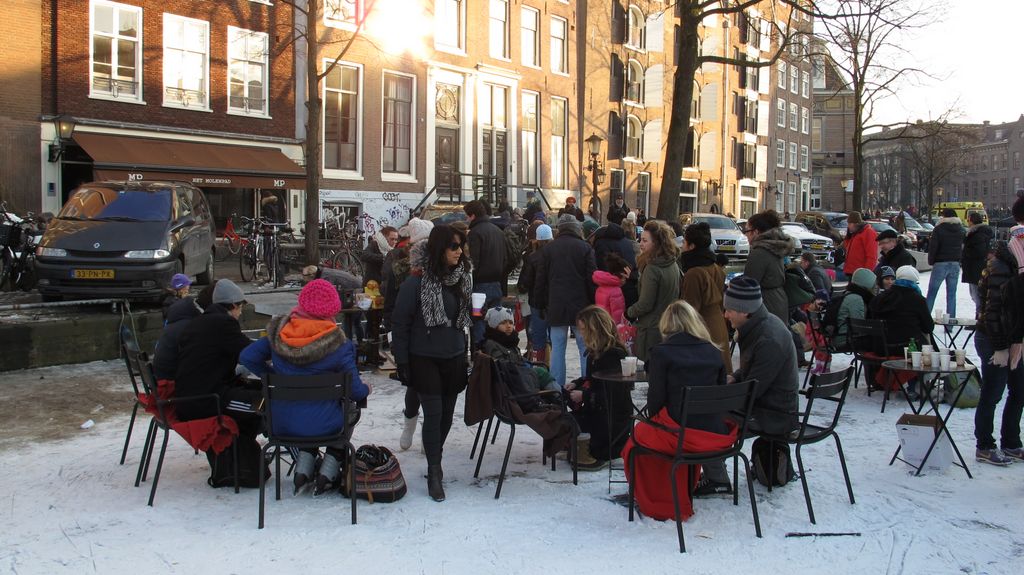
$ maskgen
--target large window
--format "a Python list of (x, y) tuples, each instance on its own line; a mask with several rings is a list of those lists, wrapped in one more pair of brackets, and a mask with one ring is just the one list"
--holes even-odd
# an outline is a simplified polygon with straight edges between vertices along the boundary
[(329, 26), (351, 30), (355, 30), (360, 22), (365, 18), (366, 0), (323, 0), (324, 12), (324, 23)]
[(810, 93), (810, 74), (805, 71), (801, 71), (801, 93), (802, 97), (809, 97)]
[(777, 101), (777, 126), (784, 128), (787, 126), (786, 119), (787, 110), (786, 101), (780, 98)]
[(799, 130), (799, 106), (793, 102), (789, 102), (790, 122), (790, 129), (795, 130)]
[(463, 0), (436, 0), (434, 4), (434, 38), (437, 45), (451, 49), (464, 50), (463, 40), (464, 4)]
[(324, 169), (359, 171), (360, 115), (361, 68), (350, 64), (337, 64), (324, 79)]
[(799, 94), (799, 86), (800, 70), (794, 65), (790, 65), (790, 91), (794, 94)]
[(551, 103), (551, 161), (550, 184), (552, 188), (562, 189), (566, 187), (567, 155), (567, 135), (568, 131), (567, 100), (563, 98), (553, 97)]
[(540, 15), (539, 11), (533, 8), (523, 7), (521, 11), (521, 42), (522, 64), (529, 66), (540, 67), (540, 40), (539, 31)]
[(641, 146), (642, 134), (642, 125), (640, 121), (637, 117), (631, 115), (627, 117), (626, 126), (624, 158), (633, 159), (640, 159), (642, 150)]
[(383, 97), (382, 172), (412, 175), (413, 98), (415, 83), (415, 77), (384, 72), (383, 83)]
[(539, 124), (538, 120), (539, 104), (539, 93), (523, 91), (522, 96), (522, 121), (521, 148), (522, 158), (521, 165), (523, 185), (532, 186), (538, 185), (538, 154)]
[(268, 95), (268, 35), (264, 33), (229, 27), (228, 32), (228, 69), (229, 89), (228, 112), (264, 116), (268, 115), (267, 99)]
[(778, 64), (777, 73), (777, 86), (782, 89), (785, 89), (787, 86), (787, 62), (779, 60)]
[(781, 168), (785, 168), (786, 164), (786, 141), (779, 139), (776, 146), (776, 166)]
[(163, 100), (165, 105), (200, 108), (205, 110), (208, 106), (208, 71), (209, 67), (208, 50), (209, 26), (208, 22), (164, 13), (164, 48), (163, 59), (164, 95)]
[(804, 134), (810, 134), (810, 122), (809, 109), (805, 107), (801, 107), (801, 132)]
[(642, 50), (646, 48), (645, 27), (646, 21), (640, 8), (630, 5), (628, 12), (628, 19), (626, 45), (632, 48)]
[(640, 172), (637, 176), (637, 191), (636, 208), (644, 210), (646, 214), (648, 210), (648, 204), (650, 196), (651, 186), (651, 174), (647, 172)]
[(91, 13), (91, 60), (90, 95), (128, 100), (141, 101), (142, 96), (141, 81), (141, 72), (142, 10), (138, 7), (109, 2), (93, 1)]
[(624, 97), (627, 101), (638, 104), (643, 104), (643, 89), (644, 71), (640, 63), (636, 60), (631, 60), (627, 63), (626, 76), (626, 89)]
[(551, 68), (553, 72), (560, 73), (568, 73), (568, 23), (565, 19), (553, 16), (551, 19)]
[(797, 170), (798, 156), (798, 144), (794, 142), (789, 142), (789, 152), (790, 156), (789, 163), (789, 168), (793, 170)]
[(805, 172), (809, 171), (809, 148), (805, 145), (800, 145), (800, 170)]
[(481, 166), (483, 175), (494, 176), (498, 182), (505, 182), (508, 174), (507, 168), (508, 164), (507, 152), (509, 95), (509, 87), (493, 84), (484, 84), (481, 90), (481, 97), (479, 101), (479, 121), (481, 128), (481, 135), (482, 159)]
[(489, 53), (491, 57), (503, 59), (508, 59), (509, 55), (508, 41), (509, 9), (508, 0), (490, 0), (489, 17)]

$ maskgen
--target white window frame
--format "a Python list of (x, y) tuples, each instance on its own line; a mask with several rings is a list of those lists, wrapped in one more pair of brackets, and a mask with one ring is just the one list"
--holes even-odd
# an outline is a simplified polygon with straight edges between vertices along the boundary
[[(227, 59), (228, 63), (226, 72), (227, 76), (226, 81), (227, 91), (226, 106), (226, 113), (233, 115), (270, 119), (269, 100), (270, 69), (269, 54), (269, 37), (267, 33), (229, 26), (228, 31)], [(251, 111), (246, 104), (240, 107), (231, 106), (231, 63), (236, 60), (244, 62), (253, 62), (247, 59), (232, 57), (232, 43), (235, 38), (241, 39), (244, 33), (248, 45), (248, 37), (262, 37), (264, 48), (263, 58), (262, 97), (264, 104), (262, 111)], [(245, 93), (249, 93), (247, 89), (251, 79), (245, 76), (244, 84), (246, 88)], [(242, 48), (242, 54), (246, 55), (248, 51), (247, 46)], [(248, 96), (243, 96), (243, 100), (248, 100)]]
[[(381, 79), (381, 131), (381, 180), (386, 181), (416, 183), (416, 178), (417, 106), (417, 80), (416, 75), (389, 69), (383, 69)], [(384, 154), (384, 139), (383, 132), (385, 113), (384, 115), (385, 95), (385, 79), (388, 75), (405, 77), (411, 80), (411, 97), (409, 115), (409, 172), (385, 171), (383, 158)]]
[[(629, 114), (626, 119), (624, 130), (623, 159), (629, 161), (638, 161), (642, 158), (643, 144), (643, 124), (637, 116)], [(631, 153), (630, 141), (634, 142), (635, 150)]]
[(810, 74), (806, 71), (801, 71), (801, 96), (806, 98), (810, 96)]
[(800, 170), (804, 172), (809, 172), (809, 147), (805, 145), (800, 145)]
[(790, 118), (789, 127), (791, 130), (798, 131), (799, 129), (799, 106), (794, 102), (789, 102), (789, 112)]
[(800, 74), (799, 69), (794, 65), (790, 67), (790, 92), (794, 94), (799, 94), (799, 90)]
[(801, 107), (801, 133), (806, 134), (810, 134), (810, 115), (808, 107)]
[(786, 210), (794, 214), (796, 211), (797, 182), (791, 181), (788, 184), (786, 199)]
[[(322, 0), (323, 6), (323, 24), (326, 26), (351, 31), (356, 31), (359, 23), (366, 15), (366, 0)], [(341, 10), (346, 7), (350, 9), (352, 13), (344, 17), (338, 17)]]
[[(461, 55), (465, 55), (465, 20), (466, 0), (436, 0), (434, 4), (434, 38), (435, 50)], [(451, 29), (451, 23), (443, 19), (455, 17), (454, 28), (455, 44), (451, 44), (439, 32)], [(448, 7), (455, 6), (455, 13), (451, 14), (446, 10), (437, 9), (441, 6)]]
[[(522, 184), (526, 186), (540, 186), (540, 128), (541, 124), (540, 93), (524, 90), (521, 94), (521, 113), (524, 119), (521, 123), (521, 143), (520, 147), (521, 157), (520, 161), (522, 177)], [(527, 112), (532, 106), (533, 110), (533, 119), (534, 125), (532, 130), (528, 129)], [(532, 152), (532, 157), (528, 157)]]
[[(643, 106), (644, 102), (644, 77), (645, 71), (641, 63), (635, 59), (629, 59), (626, 64), (624, 84), (625, 88), (623, 96), (623, 101), (628, 104)], [(638, 97), (634, 98), (630, 97), (630, 86), (635, 84)], [(630, 82), (630, 78), (637, 75), (635, 82)]]
[[(329, 178), (356, 180), (363, 180), (362, 172), (363, 166), (362, 158), (364, 142), (363, 114), (364, 106), (364, 69), (362, 64), (354, 62), (338, 61), (335, 69), (346, 67), (356, 68), (357, 73), (356, 116), (356, 134), (355, 169), (326, 168), (326, 115), (327, 95), (328, 90), (326, 78), (322, 81), (321, 94), (322, 103), (321, 118), (321, 163), (323, 176)], [(324, 70), (331, 65), (333, 59), (326, 57), (323, 61)]]
[(786, 89), (787, 85), (788, 72), (787, 63), (781, 60), (778, 62), (777, 75), (777, 86), (781, 89)]
[(636, 209), (643, 209), (645, 214), (649, 213), (649, 207), (651, 195), (651, 180), (652, 176), (650, 172), (645, 171), (637, 173), (637, 188)]
[[(641, 51), (646, 51), (646, 19), (641, 9), (638, 6), (630, 4), (626, 13), (626, 35), (625, 46), (634, 50)], [(639, 35), (639, 39), (634, 37), (634, 32)]]
[(785, 168), (786, 164), (786, 141), (778, 138), (776, 146), (776, 167)]
[(540, 44), (540, 11), (534, 8), (527, 6), (522, 6), (520, 18), (521, 42), (520, 50), (521, 54), (521, 63), (525, 66), (533, 68), (540, 68), (541, 49)]
[[(488, 25), (488, 52), (491, 58), (508, 61), (510, 56), (509, 45), (509, 36), (510, 20), (509, 16), (510, 4), (509, 0), (489, 0)], [(498, 39), (494, 38), (494, 33), (498, 22), (501, 22), (501, 42), (500, 53), (495, 53), (496, 43)], [(503, 6), (500, 15), (495, 9)]]
[(789, 169), (796, 170), (798, 165), (798, 144), (794, 142), (789, 142)]
[[(551, 68), (552, 72), (561, 75), (568, 75), (568, 41), (569, 27), (567, 19), (557, 16), (552, 16), (550, 20), (550, 50)], [(556, 30), (560, 26), (563, 35), (560, 37), (556, 36)]]
[[(568, 189), (568, 164), (569, 116), (568, 99), (554, 96), (551, 99), (552, 118), (551, 123), (551, 144), (549, 181), (552, 188), (557, 189)], [(562, 107), (562, 136), (556, 135), (555, 127), (554, 110), (556, 102), (560, 102)]]
[[(93, 0), (90, 5), (89, 38), (89, 98), (112, 100), (124, 102), (144, 104), (142, 74), (144, 66), (143, 62), (142, 49), (144, 39), (143, 8), (104, 0)], [(117, 27), (118, 15), (122, 12), (134, 12), (137, 17), (138, 29), (136, 38), (125, 37), (124, 41), (135, 41), (135, 70), (133, 82), (136, 88), (134, 94), (123, 95), (115, 81), (114, 71), (118, 66), (117, 58), (118, 52), (114, 43), (121, 41), (119, 33), (102, 34), (112, 39), (109, 83), (112, 89), (106, 91), (96, 89), (95, 68), (94, 38), (97, 34), (95, 26), (95, 12), (97, 7), (104, 7), (111, 8), (114, 12), (114, 27)]]
[(787, 110), (786, 101), (782, 98), (777, 98), (777, 120), (776, 124), (778, 127), (785, 128), (787, 125)]
[[(166, 107), (210, 112), (209, 97), (210, 28), (209, 22), (169, 13), (163, 13), (163, 106)], [(169, 62), (176, 56), (180, 59), (184, 53), (200, 54), (197, 46), (190, 46), (187, 40), (183, 37), (181, 46), (170, 46), (168, 30), (177, 21), (181, 21), (183, 26), (198, 25), (203, 28), (204, 43), (202, 47), (202, 74), (200, 90), (187, 90), (178, 86), (171, 86), (168, 82)], [(201, 99), (193, 104), (189, 104), (189, 93), (198, 92)], [(179, 101), (169, 97), (171, 91), (179, 96)], [(183, 78), (174, 79), (180, 84)], [(184, 72), (183, 68), (179, 67), (179, 72)]]

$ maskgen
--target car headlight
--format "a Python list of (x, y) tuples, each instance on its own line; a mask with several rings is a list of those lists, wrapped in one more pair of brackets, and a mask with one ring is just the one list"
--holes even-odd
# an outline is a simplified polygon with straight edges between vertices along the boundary
[(66, 257), (67, 253), (65, 249), (56, 248), (52, 248), (40, 246), (36, 250), (36, 255), (40, 257)]
[(171, 255), (169, 251), (164, 249), (158, 249), (156, 250), (135, 250), (127, 251), (124, 255), (125, 258), (134, 259), (163, 259), (168, 257)]

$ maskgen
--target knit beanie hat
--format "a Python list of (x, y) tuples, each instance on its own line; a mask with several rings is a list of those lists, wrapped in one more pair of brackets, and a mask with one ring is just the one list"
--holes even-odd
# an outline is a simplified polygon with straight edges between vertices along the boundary
[(855, 224), (860, 224), (864, 222), (861, 212), (857, 211), (851, 211), (848, 215), (848, 223)]
[(897, 280), (908, 280), (918, 284), (919, 281), (919, 273), (913, 266), (905, 265), (898, 268), (895, 275)]
[(550, 226), (546, 224), (542, 224), (536, 228), (536, 238), (538, 241), (553, 240), (553, 232)]
[(488, 326), (496, 329), (502, 322), (507, 321), (514, 322), (514, 316), (511, 309), (500, 307), (493, 307), (488, 310), (485, 316), (485, 320)]
[(298, 295), (298, 307), (300, 311), (311, 317), (321, 319), (331, 319), (341, 311), (341, 303), (337, 291), (331, 283), (323, 279), (315, 279), (304, 286)]
[(631, 212), (627, 213), (626, 218), (627, 219), (634, 223), (637, 221), (637, 215), (635, 211), (629, 211)]
[(733, 279), (728, 285), (724, 294), (724, 308), (742, 313), (755, 313), (762, 305), (762, 299), (761, 288), (759, 284), (755, 279), (742, 275)]
[(433, 222), (417, 218), (413, 218), (408, 223), (410, 243), (415, 243), (427, 239), (434, 226)]
[(564, 214), (559, 217), (557, 226), (560, 233), (563, 232), (571, 232), (580, 237), (583, 237), (583, 231), (582, 224), (578, 221), (574, 215), (568, 214)]
[(217, 282), (213, 292), (212, 301), (213, 304), (235, 304), (245, 301), (245, 297), (242, 291), (233, 281), (226, 279), (222, 279)]
[(889, 266), (882, 266), (880, 271), (881, 271), (881, 278), (891, 277), (895, 278), (896, 274), (893, 268)]
[(600, 225), (596, 221), (588, 219), (582, 225), (584, 237), (588, 237), (599, 229)]
[(871, 290), (876, 282), (876, 276), (872, 271), (866, 268), (858, 268), (853, 272), (851, 279), (851, 283), (867, 290)]

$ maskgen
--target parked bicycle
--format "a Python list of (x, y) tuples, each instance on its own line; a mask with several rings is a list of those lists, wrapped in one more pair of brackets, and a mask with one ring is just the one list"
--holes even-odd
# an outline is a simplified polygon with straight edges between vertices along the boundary
[(284, 277), (284, 271), (280, 261), (279, 236), (287, 228), (287, 223), (275, 223), (269, 222), (262, 218), (249, 218), (241, 215), (240, 219), (248, 238), (241, 247), (240, 260), (240, 274), (243, 281), (261, 280), (271, 284), (276, 288), (282, 285)]
[(34, 268), (35, 250), (45, 228), (46, 217), (42, 216), (37, 217), (29, 211), (24, 219), (7, 210), (6, 203), (0, 201), (0, 290), (9, 291), (17, 289), (28, 291), (35, 287), (36, 277)]
[(238, 255), (241, 251), (243, 246), (247, 244), (249, 240), (248, 237), (244, 237), (237, 232), (234, 226), (234, 220), (238, 214), (233, 214), (228, 219), (222, 236), (220, 239), (220, 244), (219, 249), (215, 250), (218, 261), (223, 261), (232, 256)]

